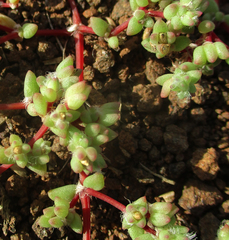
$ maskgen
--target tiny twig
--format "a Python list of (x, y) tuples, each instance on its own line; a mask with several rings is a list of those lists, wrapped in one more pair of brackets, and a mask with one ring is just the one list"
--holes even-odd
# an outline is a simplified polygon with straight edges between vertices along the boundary
[(155, 173), (149, 169), (141, 163), (140, 164), (142, 167), (143, 168), (150, 173), (155, 176), (162, 179), (162, 181), (172, 185), (175, 185), (175, 181), (168, 179), (159, 174)]
[[(62, 52), (63, 55), (64, 53), (64, 49), (59, 39), (57, 38), (59, 37), (55, 37), (58, 44)], [(48, 13), (46, 11), (46, 15), (51, 29), (53, 30), (54, 29), (52, 24)], [(64, 59), (64, 56), (63, 57)]]

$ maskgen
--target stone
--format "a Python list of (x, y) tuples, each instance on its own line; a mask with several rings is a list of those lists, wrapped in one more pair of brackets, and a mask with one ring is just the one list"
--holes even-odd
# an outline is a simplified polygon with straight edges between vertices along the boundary
[(203, 181), (206, 180), (211, 180), (215, 179), (219, 170), (218, 161), (219, 156), (215, 149), (213, 148), (204, 149), (202, 148), (198, 148), (193, 154), (193, 156), (190, 162), (192, 166), (192, 169), (195, 175), (197, 175), (198, 178)]
[(222, 194), (216, 187), (208, 185), (200, 181), (195, 179), (191, 179), (185, 184), (182, 192), (182, 196), (180, 198), (178, 203), (185, 211), (185, 213), (194, 215), (195, 216), (199, 216), (205, 211), (210, 208), (215, 206), (223, 201), (223, 198)]

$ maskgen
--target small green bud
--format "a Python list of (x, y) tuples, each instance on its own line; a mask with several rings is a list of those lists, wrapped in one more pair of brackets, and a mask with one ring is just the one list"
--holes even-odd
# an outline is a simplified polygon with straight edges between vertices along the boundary
[(154, 20), (150, 17), (148, 17), (144, 19), (144, 27), (147, 28), (151, 28), (152, 29), (154, 25)]
[(205, 13), (212, 13), (213, 12), (214, 13), (219, 11), (219, 7), (217, 3), (213, 0), (208, 0), (209, 4), (206, 10), (205, 9)]
[(50, 221), (48, 221), (51, 226), (57, 228), (59, 228), (63, 226), (63, 221), (58, 217), (54, 217), (50, 219), (48, 220)]
[(16, 22), (7, 16), (0, 13), (0, 24), (6, 27), (14, 29), (16, 26), (17, 25)]
[(144, 233), (144, 232), (143, 228), (141, 228), (135, 225), (131, 226), (133, 227), (128, 228), (128, 232), (130, 236), (132, 239), (136, 239), (136, 238)]
[(96, 123), (89, 123), (91, 124), (87, 124), (86, 128), (85, 126), (85, 131), (86, 135), (91, 136), (89, 137), (94, 137), (98, 135), (100, 131), (101, 127), (100, 128), (100, 124)]
[(46, 218), (50, 218), (55, 216), (54, 210), (54, 206), (53, 206), (43, 209), (43, 214), (44, 214)]
[(39, 93), (35, 93), (33, 96), (33, 102), (37, 113), (42, 116), (45, 116), (47, 112), (47, 103), (44, 96), (43, 96)]
[(183, 27), (184, 26), (180, 18), (180, 16), (174, 16), (171, 20), (170, 26), (169, 28), (171, 32), (173, 29), (176, 30), (181, 30)]
[(128, 25), (126, 32), (128, 36), (136, 35), (137, 34), (143, 29), (143, 25), (140, 23), (138, 21), (135, 17), (132, 17), (129, 22)]
[(168, 31), (168, 29), (167, 24), (162, 20), (160, 19), (156, 21), (154, 25), (153, 32), (154, 33), (167, 33)]
[(225, 44), (221, 42), (215, 42), (213, 43), (215, 47), (219, 58), (222, 59), (227, 59), (229, 56), (229, 52)]
[(68, 185), (64, 186), (48, 191), (48, 195), (50, 199), (54, 201), (57, 196), (63, 199), (64, 199), (69, 202), (72, 200), (75, 194), (76, 189), (76, 185), (74, 184), (70, 184), (72, 185)]
[(72, 66), (73, 66), (73, 60), (72, 56), (69, 55), (69, 56), (65, 58), (65, 59), (60, 62), (56, 69), (57, 72), (65, 68), (65, 67)]
[(142, 10), (138, 10), (140, 9), (136, 10), (133, 14), (134, 17), (138, 20), (140, 20), (144, 18), (145, 14), (146, 13)]
[(52, 90), (54, 89), (48, 88), (45, 86), (41, 86), (40, 91), (41, 93), (44, 97), (47, 102), (54, 102), (56, 100), (57, 96), (57, 95), (56, 91)]
[(48, 228), (52, 227), (53, 226), (49, 223), (49, 219), (51, 219), (43, 215), (38, 219), (38, 223), (41, 227)]
[(179, 5), (177, 3), (173, 3), (169, 5), (164, 9), (163, 13), (164, 17), (168, 20), (172, 19), (175, 15), (176, 17), (177, 11), (178, 13)]
[(207, 61), (207, 59), (203, 46), (198, 46), (198, 47), (194, 49), (193, 56), (193, 63), (197, 65), (205, 65)]
[(151, 214), (149, 219), (152, 224), (157, 227), (162, 227), (169, 223), (170, 221), (170, 217), (168, 215), (161, 213), (153, 213), (155, 214)]
[(104, 186), (104, 178), (103, 174), (99, 173), (95, 173), (89, 176), (84, 180), (83, 185), (88, 188), (91, 188), (97, 191), (100, 191)]
[(215, 24), (211, 21), (205, 20), (201, 22), (198, 27), (199, 32), (203, 34), (206, 33), (213, 31), (215, 28)]
[(113, 36), (108, 39), (108, 44), (111, 48), (116, 49), (119, 47), (119, 41), (117, 36)]
[(36, 77), (34, 73), (33, 72), (29, 70), (26, 74), (24, 82), (24, 96), (27, 97), (32, 97), (34, 93), (38, 93), (39, 91), (39, 87), (36, 81)]
[(60, 78), (65, 78), (71, 76), (74, 71), (74, 66), (68, 66), (60, 70), (56, 70), (57, 77)]
[(217, 238), (218, 236), (217, 240), (225, 240), (229, 239), (229, 220), (224, 220), (222, 223), (222, 224), (219, 229), (217, 233)]
[(83, 171), (84, 169), (84, 167), (81, 163), (78, 158), (73, 155), (71, 160), (70, 163), (71, 168), (75, 173), (79, 173)]
[(54, 209), (54, 214), (55, 212), (56, 216), (62, 219), (66, 217), (67, 216), (69, 212), (69, 208), (65, 206), (56, 206)]
[(34, 165), (27, 165), (27, 168), (41, 176), (44, 176), (47, 172), (47, 166), (46, 164), (40, 165), (41, 164), (38, 164)]
[(213, 63), (217, 60), (218, 56), (216, 49), (214, 44), (209, 42), (208, 44), (208, 42), (202, 45), (206, 56), (208, 62)]
[(66, 218), (68, 226), (72, 228), (71, 229), (77, 233), (81, 234), (82, 232), (82, 221), (79, 215), (74, 211), (70, 212), (69, 212), (68, 216)]
[(36, 33), (38, 29), (38, 26), (36, 24), (30, 23), (25, 23), (22, 27), (22, 36), (20, 36), (20, 33), (19, 36), (24, 38), (26, 39), (29, 39), (33, 37)]
[(101, 36), (99, 37), (104, 37), (108, 31), (108, 27), (109, 27), (108, 23), (100, 18), (96, 17), (91, 17), (90, 20), (91, 26), (96, 35)]
[(140, 7), (144, 7), (148, 6), (149, 2), (148, 4), (148, 0), (136, 0), (137, 5)]
[(217, 21), (221, 21), (219, 22), (224, 21), (224, 13), (222, 12), (216, 12), (215, 15), (215, 20)]

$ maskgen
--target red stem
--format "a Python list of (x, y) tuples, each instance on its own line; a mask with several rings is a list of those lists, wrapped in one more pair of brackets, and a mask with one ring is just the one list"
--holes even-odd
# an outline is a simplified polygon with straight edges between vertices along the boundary
[(14, 31), (14, 29), (1, 25), (0, 26), (0, 30), (7, 31), (5, 32), (10, 32)]
[(2, 164), (0, 167), (0, 174), (1, 174), (15, 164)]
[(81, 33), (95, 34), (95, 33), (92, 28), (84, 25), (79, 25), (77, 31), (79, 31)]
[(69, 3), (72, 10), (73, 18), (73, 24), (75, 24), (79, 25), (81, 22), (80, 16), (74, 0), (68, 0)]
[[(83, 219), (83, 240), (90, 240), (90, 230), (91, 226), (90, 221), (90, 197), (86, 194), (83, 191), (80, 195), (81, 205), (82, 203)], [(83, 184), (83, 182), (87, 176), (88, 175), (84, 172), (81, 172), (80, 175), (80, 183)]]
[(28, 143), (31, 147), (32, 149), (33, 144), (39, 139), (43, 136), (48, 129), (48, 127), (43, 124), (39, 130), (38, 131)]
[(7, 36), (2, 36), (0, 39), (0, 44), (1, 44), (7, 41), (18, 38), (18, 33), (16, 32), (12, 32), (6, 35)]
[(156, 231), (148, 226), (146, 225), (143, 229), (148, 232), (156, 236)]
[[(75, 41), (76, 60), (76, 67), (77, 69), (81, 69), (83, 70), (84, 59), (83, 55), (84, 47), (84, 42), (83, 35), (79, 33), (76, 33), (74, 37)], [(79, 77), (79, 81), (83, 81), (83, 71), (82, 71)]]
[(36, 35), (41, 36), (69, 36), (73, 33), (71, 33), (64, 29), (55, 30), (54, 28), (54, 30), (50, 29), (45, 29), (43, 30), (38, 30), (36, 33)]
[(26, 105), (22, 102), (18, 103), (14, 103), (4, 104), (0, 104), (0, 110), (12, 110), (21, 109), (25, 109), (26, 107)]
[(77, 193), (74, 197), (70, 203), (70, 208), (73, 208), (75, 206), (79, 199), (79, 194)]
[(126, 210), (126, 206), (122, 204), (114, 199), (100, 192), (98, 192), (90, 188), (87, 188), (83, 191), (88, 194), (95, 197), (100, 199), (106, 202), (123, 212), (127, 211)]
[(8, 3), (3, 3), (5, 2), (0, 1), (0, 7), (7, 8), (11, 8), (12, 4)]
[(83, 219), (83, 240), (90, 240), (90, 197), (88, 195), (84, 195), (84, 193), (82, 197), (80, 194), (81, 205), (82, 203)]
[[(84, 70), (83, 69), (83, 65), (84, 61), (83, 55), (84, 47), (84, 41), (83, 36), (81, 33), (77, 32), (74, 36), (75, 42), (76, 60), (76, 68)], [(79, 13), (74, 0), (68, 0), (68, 1), (70, 5), (72, 10), (73, 20), (73, 24), (79, 25), (81, 24), (81, 20), (79, 14)], [(83, 79), (83, 70), (82, 72), (79, 77), (79, 81), (82, 81)]]
[(157, 11), (145, 10), (146, 13), (152, 17), (159, 17), (164, 18), (163, 12)]
[(128, 25), (131, 18), (129, 18), (129, 19), (120, 25), (116, 27), (113, 29), (112, 30), (110, 34), (110, 36), (116, 36), (121, 32), (126, 29)]

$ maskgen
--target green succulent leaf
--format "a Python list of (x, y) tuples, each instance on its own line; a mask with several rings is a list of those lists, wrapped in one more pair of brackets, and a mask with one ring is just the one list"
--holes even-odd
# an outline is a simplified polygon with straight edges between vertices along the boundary
[(95, 173), (89, 176), (84, 180), (83, 185), (88, 188), (91, 188), (97, 191), (100, 191), (104, 186), (104, 178), (103, 174), (99, 173)]
[(99, 37), (104, 37), (108, 31), (108, 27), (109, 27), (108, 23), (102, 19), (97, 17), (91, 17), (90, 20), (91, 26), (96, 35), (101, 36)]
[(26, 74), (24, 82), (24, 96), (27, 97), (32, 97), (33, 95), (34, 94), (39, 92), (39, 87), (36, 81), (36, 76), (33, 72), (29, 70)]
[(136, 35), (137, 34), (143, 29), (143, 25), (140, 23), (138, 21), (135, 17), (132, 17), (129, 22), (126, 33), (127, 33), (128, 36)]
[(69, 202), (72, 200), (75, 194), (76, 189), (76, 185), (74, 184), (70, 184), (72, 185), (68, 185), (64, 186), (48, 191), (48, 195), (50, 199), (55, 200), (55, 197), (59, 197)]
[(36, 24), (30, 23), (25, 23), (22, 27), (22, 37), (26, 39), (32, 38), (36, 33), (38, 29), (38, 26)]

